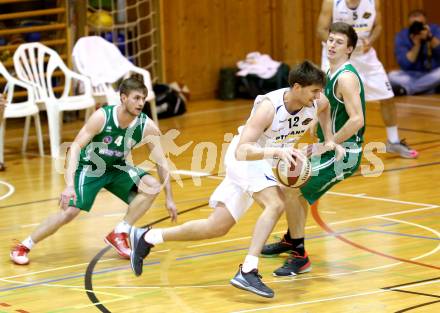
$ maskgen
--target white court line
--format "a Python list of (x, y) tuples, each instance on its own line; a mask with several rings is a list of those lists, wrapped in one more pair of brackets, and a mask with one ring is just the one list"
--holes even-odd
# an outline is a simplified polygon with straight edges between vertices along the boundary
[(337, 300), (350, 298), (364, 296), (381, 293), (389, 292), (392, 290), (377, 290), (373, 291), (365, 292), (361, 293), (353, 294), (342, 296), (327, 298), (323, 298), (315, 300), (310, 301), (298, 302), (290, 304), (277, 305), (264, 307), (261, 307), (257, 309), (252, 309), (236, 311), (231, 311), (231, 313), (237, 313), (254, 312), (268, 310), (281, 308), (292, 307), (308, 304), (309, 304), (332, 301)]
[[(397, 262), (390, 264), (371, 268), (347, 272), (312, 276), (301, 277), (297, 278), (297, 277), (279, 280), (273, 280), (266, 283), (291, 283), (292, 281), (316, 279), (328, 277), (351, 275), (355, 273), (374, 271), (399, 265), (404, 262)], [(94, 288), (107, 289), (147, 289), (170, 288), (178, 289), (197, 288), (229, 287), (229, 284), (219, 284), (215, 285), (199, 285), (171, 286), (173, 287), (167, 286), (97, 286)], [(395, 222), (407, 224), (422, 228), (433, 233), (440, 238), (440, 232), (422, 225), (410, 222), (377, 216), (374, 217)], [(438, 244), (436, 248), (424, 254), (410, 259), (411, 260), (416, 260), (433, 254), (440, 250), (440, 244)], [(78, 288), (78, 286), (52, 284), (48, 283), (43, 286), (70, 288)], [(0, 279), (2, 281), (26, 285), (32, 283), (26, 282), (13, 281), (5, 279)], [(419, 283), (412, 285), (407, 285), (405, 288), (413, 286), (419, 286), (437, 282), (437, 280), (429, 282)], [(167, 250), (153, 251), (156, 253), (167, 252), (171, 249), (165, 249)], [(29, 275), (27, 274), (14, 276), (16, 277)], [(105, 261), (111, 260), (115, 260), (113, 259), (108, 259)], [(213, 242), (208, 244), (214, 244)]]
[(177, 174), (190, 176), (201, 177), (209, 176), (212, 174), (207, 172), (202, 172), (187, 170), (174, 170), (176, 171), (172, 171), (171, 174)]
[[(436, 230), (423, 225), (418, 224), (402, 220), (400, 220), (389, 218), (382, 216), (377, 216), (377, 218), (381, 219), (395, 222), (400, 223), (402, 223), (417, 227), (422, 228), (428, 231), (434, 233), (439, 239), (440, 237), (440, 232), (439, 232)], [(436, 252), (439, 250), (440, 250), (440, 242), (437, 246), (437, 248), (427, 253), (411, 259), (412, 260), (416, 260), (422, 258), (423, 258)]]
[(403, 107), (414, 108), (428, 110), (436, 111), (440, 111), (440, 108), (435, 106), (425, 105), (421, 105), (410, 103), (405, 103), (397, 102), (396, 104)]
[[(404, 210), (380, 215), (373, 215), (357, 218), (350, 219), (334, 222), (327, 223), (330, 225), (338, 225), (352, 222), (356, 221), (360, 221), (375, 218), (385, 218), (387, 216), (397, 215), (410, 213), (437, 208), (439, 206), (430, 206), (426, 207), (408, 210)], [(186, 247), (189, 248), (200, 247), (205, 246), (216, 245), (222, 243), (232, 242), (237, 241), (244, 240), (252, 238), (251, 236), (246, 236), (244, 237), (240, 237), (232, 239), (218, 241), (212, 242), (193, 245)], [(271, 235), (285, 233), (285, 231), (278, 231), (276, 232), (272, 232)], [(306, 229), (317, 228), (319, 226), (313, 225), (311, 226), (307, 226)], [(437, 234), (434, 230), (433, 233)], [(420, 227), (424, 227), (420, 225)]]
[[(83, 263), (66, 266), (60, 267), (39, 271), (32, 272), (23, 274), (0, 278), (0, 282), (2, 280), (6, 280), (11, 278), (15, 278), (28, 276), (38, 274), (49, 272), (51, 272), (65, 269), (78, 267), (86, 265), (89, 265), (90, 262), (86, 262), (88, 263)], [(100, 263), (117, 260), (122, 260), (118, 258), (110, 258), (108, 259), (102, 259), (97, 262)], [(171, 250), (169, 249), (163, 249), (165, 250), (153, 251), (152, 250), (151, 254), (168, 252)]]
[(417, 99), (428, 100), (432, 101), (436, 103), (440, 100), (440, 98), (436, 97), (432, 97), (428, 96), (416, 95), (418, 96), (411, 96), (409, 97), (413, 97)]
[[(329, 223), (331, 225), (341, 224), (345, 223), (373, 218), (384, 218), (386, 216), (402, 214), (437, 208), (439, 206), (431, 205), (427, 207), (409, 210), (405, 210), (381, 215), (376, 215), (364, 217)], [(415, 205), (419, 205), (419, 203), (411, 202), (407, 202), (396, 200), (374, 197), (367, 197), (362, 195), (356, 194), (355, 195), (342, 193), (328, 192), (337, 195), (361, 198), (365, 198), (375, 200)], [(42, 273), (55, 271), (63, 269), (76, 267), (86, 265), (89, 263), (83, 263), (69, 266), (55, 268), (41, 271), (34, 272), (18, 275), (1, 278), (0, 277), (0, 281), (11, 278), (22, 277)], [(252, 238), (249, 236), (227, 240), (207, 243), (203, 244), (188, 246), (189, 248), (193, 247), (214, 245), (219, 243), (237, 241)], [(394, 266), (403, 263), (401, 262), (396, 263), (374, 268), (355, 271), (344, 273), (337, 273), (332, 275), (343, 275), (350, 274), (356, 272), (371, 271), (369, 270), (377, 269)], [(421, 256), (410, 259), (415, 260), (422, 257), (435, 253), (439, 247), (430, 252)], [(166, 250), (154, 251), (151, 253), (159, 253), (171, 251), (167, 248)], [(109, 261), (116, 260), (116, 258), (107, 259), (98, 261), (100, 263)], [(309, 226), (305, 229), (316, 228), (318, 226)], [(273, 232), (272, 234), (284, 233), (284, 231), (280, 231), (278, 232)], [(274, 281), (279, 282), (291, 281), (289, 280), (285, 280), (281, 281)], [(311, 279), (315, 277), (306, 278), (301, 279)], [(207, 286), (195, 286), (201, 288)], [(433, 232), (437, 234), (434, 230)]]
[(431, 204), (422, 203), (405, 201), (398, 200), (385, 198), (379, 197), (374, 197), (363, 195), (345, 193), (328, 191), (326, 194), (338, 195), (348, 197), (358, 198), (365, 199), (382, 201), (395, 203), (413, 205), (426, 207), (424, 206), (430, 207), (428, 206), (438, 207), (437, 205)]
[(0, 184), (4, 185), (8, 188), (8, 192), (5, 194), (1, 196), (0, 195), (0, 200), (3, 200), (7, 198), (15, 192), (15, 190), (14, 186), (6, 182), (2, 181), (0, 181)]
[(39, 225), (39, 223), (31, 223), (33, 224), (28, 224), (20, 225), (21, 228), (25, 228), (32, 227)]
[[(292, 307), (309, 304), (325, 302), (350, 298), (356, 297), (360, 297), (369, 295), (382, 293), (394, 290), (392, 289), (380, 289), (382, 290), (377, 290), (366, 292), (341, 296), (334, 297), (328, 298), (322, 298), (314, 300), (301, 302), (297, 302), (289, 304), (277, 305), (264, 307), (260, 307), (256, 309), (252, 309), (236, 311), (232, 311), (231, 313), (238, 313), (253, 312), (262, 311), (281, 308)], [(411, 287), (420, 286), (424, 285), (438, 282), (440, 280), (435, 280), (437, 281), (433, 281), (421, 283), (416, 283), (400, 287), (396, 287), (395, 289), (406, 289)]]
[[(15, 278), (28, 276), (42, 273), (51, 272), (64, 269), (77, 267), (87, 265), (91, 262), (86, 262), (88, 263), (83, 263), (66, 266), (49, 269), (45, 270), (32, 272), (28, 273), (11, 276), (0, 278), (0, 280), (6, 280), (11, 278)], [(107, 259), (103, 259), (98, 261), (98, 263), (109, 262), (107, 261), (119, 260), (116, 258), (111, 258)]]

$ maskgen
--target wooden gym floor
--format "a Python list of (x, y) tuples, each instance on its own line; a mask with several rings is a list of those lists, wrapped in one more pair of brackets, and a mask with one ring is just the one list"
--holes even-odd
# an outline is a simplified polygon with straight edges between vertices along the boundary
[[(64, 186), (63, 176), (55, 171), (60, 164), (48, 157), (38, 157), (35, 136), (31, 137), (28, 154), (19, 154), (24, 121), (8, 121), (5, 146), (7, 171), (0, 174), (0, 312), (392, 312), (440, 312), (440, 209), (440, 129), (439, 95), (396, 98), (399, 115), (400, 135), (420, 151), (418, 160), (405, 160), (391, 155), (376, 153), (384, 165), (384, 172), (376, 177), (364, 177), (360, 173), (339, 184), (320, 200), (319, 210), (314, 209), (308, 217), (306, 246), (313, 264), (312, 272), (288, 279), (276, 278), (270, 274), (283, 263), (284, 257), (260, 259), (260, 270), (266, 283), (276, 291), (275, 299), (265, 299), (234, 288), (229, 283), (246, 254), (254, 223), (261, 210), (256, 206), (252, 207), (242, 220), (225, 237), (199, 242), (167, 243), (157, 247), (145, 261), (144, 274), (138, 278), (134, 277), (127, 260), (123, 260), (103, 243), (103, 238), (123, 216), (126, 206), (108, 192), (101, 192), (90, 214), (82, 215), (57, 233), (36, 246), (30, 255), (31, 263), (27, 266), (15, 266), (9, 260), (9, 251), (13, 239), (23, 240), (46, 215), (57, 210), (58, 197)], [(226, 133), (235, 133), (236, 129), (248, 116), (253, 102), (244, 100), (224, 102), (214, 101), (191, 102), (186, 115), (161, 121), (161, 128), (164, 133), (173, 128), (181, 131), (175, 142), (186, 151), (171, 158), (180, 174), (181, 182), (173, 182), (175, 198), (180, 212), (178, 223), (209, 216), (210, 210), (207, 205), (210, 194), (220, 182), (222, 170), (219, 159)], [(378, 103), (368, 103), (366, 142), (381, 142), (386, 138)], [(152, 223), (158, 226), (169, 226), (162, 195), (137, 225)], [(64, 124), (63, 141), (71, 141), (82, 124), (78, 121)], [(146, 152), (141, 148), (134, 152), (137, 165), (147, 158)], [(283, 217), (274, 230), (274, 236), (281, 235), (287, 226)], [(181, 170), (207, 172), (213, 175), (197, 178)], [(207, 147), (202, 161), (193, 158), (202, 147)], [(45, 128), (45, 149), (48, 154), (48, 136)], [(208, 156), (214, 161), (216, 167), (209, 167)]]

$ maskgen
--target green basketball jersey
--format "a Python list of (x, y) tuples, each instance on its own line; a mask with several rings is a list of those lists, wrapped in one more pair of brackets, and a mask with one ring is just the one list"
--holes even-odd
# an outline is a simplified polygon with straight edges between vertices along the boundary
[[(330, 103), (331, 111), (331, 117), (332, 129), (333, 133), (337, 133), (345, 124), (348, 120), (349, 116), (345, 108), (344, 102), (337, 98), (336, 93), (337, 81), (340, 75), (344, 72), (348, 71), (354, 73), (358, 77), (360, 86), (360, 95), (364, 120), (365, 123), (365, 102), (364, 89), (363, 84), (358, 73), (354, 67), (350, 63), (346, 63), (340, 67), (335, 74), (330, 77), (329, 74), (330, 72), (327, 73), (327, 81), (324, 92)], [(363, 141), (363, 137), (365, 129), (364, 125), (358, 132), (345, 141), (356, 143), (360, 145)], [(319, 124), (317, 132), (320, 143), (324, 141), (324, 137), (323, 132), (320, 125)]]
[(134, 146), (142, 140), (143, 136), (144, 130), (149, 120), (143, 112), (126, 128), (120, 128), (117, 117), (117, 106), (112, 106), (108, 105), (100, 109), (105, 113), (105, 123), (102, 129), (98, 134), (94, 136), (90, 143), (81, 150), (79, 162), (79, 168), (89, 164), (94, 168), (101, 168), (105, 163), (105, 168), (110, 168), (114, 165), (124, 165), (126, 157)]

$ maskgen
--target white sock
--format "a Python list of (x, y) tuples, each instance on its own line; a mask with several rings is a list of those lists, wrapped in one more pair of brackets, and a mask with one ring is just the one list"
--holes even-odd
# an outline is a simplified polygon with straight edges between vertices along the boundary
[(389, 142), (392, 143), (398, 143), (400, 142), (398, 133), (398, 129), (397, 126), (394, 126), (390, 127), (386, 127), (387, 137)]
[(24, 240), (21, 243), (29, 249), (29, 250), (32, 249), (35, 244), (30, 236), (28, 237)]
[(249, 255), (247, 255), (245, 259), (242, 267), (242, 271), (245, 273), (247, 273), (253, 270), (253, 269), (257, 269), (258, 267), (259, 258), (255, 256)]
[(160, 244), (164, 242), (164, 240), (162, 234), (162, 229), (158, 228), (159, 229), (152, 229), (145, 234), (144, 238), (146, 242), (155, 245)]
[(127, 222), (123, 220), (116, 226), (114, 232), (117, 233), (129, 233), (131, 226), (131, 225), (127, 223)]

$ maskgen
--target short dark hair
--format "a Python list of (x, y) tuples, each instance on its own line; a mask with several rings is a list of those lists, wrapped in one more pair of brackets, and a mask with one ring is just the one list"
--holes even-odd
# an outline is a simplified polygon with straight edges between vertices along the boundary
[(356, 47), (356, 45), (358, 40), (358, 36), (356, 32), (352, 26), (346, 23), (342, 22), (335, 22), (330, 26), (329, 33), (340, 33), (346, 35), (348, 39), (348, 47), (353, 47), (353, 51)]
[(326, 80), (325, 73), (321, 69), (311, 62), (307, 60), (295, 66), (290, 70), (288, 80), (290, 87), (293, 87), (296, 82), (303, 87), (312, 85), (316, 85), (325, 86)]
[(137, 77), (131, 77), (123, 80), (119, 87), (121, 96), (123, 93), (127, 96), (129, 95), (131, 91), (139, 91), (143, 93), (146, 97), (148, 94), (148, 90), (142, 80)]
[(415, 10), (411, 10), (408, 15), (408, 18), (419, 16), (424, 16), (426, 19), (426, 14), (423, 10), (419, 9), (413, 9)]

